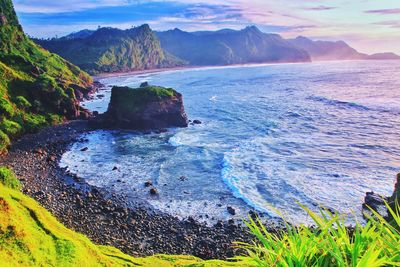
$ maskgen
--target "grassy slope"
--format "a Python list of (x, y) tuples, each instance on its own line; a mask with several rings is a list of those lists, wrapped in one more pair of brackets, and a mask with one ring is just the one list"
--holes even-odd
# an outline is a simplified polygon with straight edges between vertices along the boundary
[(3, 19), (0, 23), (0, 153), (4, 152), (12, 139), (25, 133), (34, 132), (46, 126), (60, 122), (65, 118), (74, 118), (80, 115), (82, 111), (78, 104), (75, 95), (76, 89), (85, 94), (92, 82), (92, 78), (78, 68), (60, 57), (45, 50), (34, 43), (24, 34), (16, 16), (11, 0), (0, 0), (0, 15)]
[(143, 258), (135, 258), (127, 255), (112, 247), (100, 246), (94, 244), (86, 237), (73, 231), (68, 229), (56, 220), (48, 211), (43, 208), (34, 200), (24, 195), (20, 192), (14, 189), (9, 188), (0, 183), (0, 263), (8, 263), (7, 266), (128, 266), (245, 266), (238, 263), (232, 263), (220, 261), (206, 261), (190, 256), (179, 256), (159, 255)]

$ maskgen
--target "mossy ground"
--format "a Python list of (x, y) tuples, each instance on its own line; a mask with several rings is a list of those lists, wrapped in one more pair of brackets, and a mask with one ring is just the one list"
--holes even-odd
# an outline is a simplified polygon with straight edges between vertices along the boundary
[(118, 108), (121, 112), (125, 112), (129, 113), (137, 110), (151, 102), (157, 101), (161, 99), (171, 97), (177, 94), (177, 92), (171, 88), (167, 88), (158, 86), (149, 86), (137, 88), (122, 87), (114, 86), (112, 89), (111, 101), (110, 102), (111, 104), (118, 103)]

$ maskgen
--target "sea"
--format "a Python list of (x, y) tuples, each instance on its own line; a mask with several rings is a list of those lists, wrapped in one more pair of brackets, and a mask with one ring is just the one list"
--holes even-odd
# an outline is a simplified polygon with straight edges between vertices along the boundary
[[(361, 208), (366, 192), (371, 191), (385, 195), (392, 195), (396, 175), (400, 170), (400, 61), (344, 61), (340, 62), (319, 62), (299, 64), (277, 64), (196, 68), (151, 73), (114, 76), (99, 79), (107, 87), (98, 93), (94, 99), (82, 103), (84, 107), (101, 113), (107, 111), (112, 85), (137, 87), (143, 82), (173, 88), (182, 93), (186, 112), (191, 120), (200, 120), (202, 124), (190, 125), (186, 128), (172, 128), (164, 133), (148, 133), (118, 130), (98, 130), (82, 135), (83, 142), (74, 143), (61, 159), (60, 166), (77, 175), (88, 183), (125, 198), (131, 203), (145, 202), (155, 210), (184, 219), (190, 217), (212, 224), (219, 220), (246, 219), (250, 211), (255, 211), (267, 218), (281, 218), (295, 224), (310, 223), (310, 218), (302, 206), (317, 212), (323, 207), (342, 214), (351, 222), (362, 221)], [(146, 181), (151, 181), (159, 193), (152, 196), (144, 185)], [(229, 206), (235, 210), (234, 216), (228, 210)], [(81, 151), (85, 146), (89, 150)]]

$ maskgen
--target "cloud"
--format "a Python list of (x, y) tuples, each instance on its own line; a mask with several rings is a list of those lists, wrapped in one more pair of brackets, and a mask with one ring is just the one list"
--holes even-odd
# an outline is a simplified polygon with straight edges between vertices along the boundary
[(336, 9), (336, 7), (334, 7), (321, 5), (319, 6), (311, 7), (303, 8), (304, 10), (315, 11), (323, 11)]
[(400, 8), (395, 8), (391, 9), (383, 9), (369, 10), (365, 11), (365, 13), (376, 14), (388, 15), (395, 14), (400, 14)]
[(400, 28), (400, 21), (383, 21), (379, 22), (373, 23), (374, 25), (387, 26), (391, 27), (392, 28)]
[(72, 12), (102, 7), (108, 7), (128, 5), (133, 1), (129, 0), (65, 0), (61, 1), (47, 0), (15, 0), (14, 4), (17, 11), (23, 13), (43, 13), (41, 14)]

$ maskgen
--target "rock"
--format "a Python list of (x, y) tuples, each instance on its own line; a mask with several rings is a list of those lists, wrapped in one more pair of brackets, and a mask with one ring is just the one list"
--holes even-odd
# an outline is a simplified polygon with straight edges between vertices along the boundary
[(170, 88), (151, 86), (142, 87), (135, 89), (127, 87), (120, 87), (114, 86), (112, 89), (111, 98), (107, 112), (93, 121), (96, 127), (132, 129), (133, 130), (149, 130), (164, 129), (170, 127), (188, 127), (188, 122), (187, 116), (184, 110), (182, 95), (174, 90)]
[(41, 155), (45, 154), (44, 150), (41, 148), (36, 148), (34, 151), (34, 153)]
[(364, 214), (372, 215), (370, 209), (372, 209), (385, 218), (388, 216), (388, 212), (387, 208), (385, 204), (386, 198), (380, 195), (373, 192), (367, 192), (364, 200), (363, 209)]
[(236, 213), (235, 209), (233, 207), (229, 206), (227, 208), (228, 213), (232, 215), (235, 215)]
[(88, 150), (88, 147), (85, 147), (80, 150), (80, 151), (84, 152)]
[(147, 181), (144, 183), (145, 187), (149, 187), (153, 185), (152, 181)]
[(157, 195), (158, 193), (157, 189), (155, 188), (151, 188), (150, 190), (150, 194), (153, 195)]
[(203, 123), (199, 120), (193, 120), (193, 124), (201, 124)]
[(395, 186), (394, 191), (391, 197), (391, 201), (394, 202), (396, 199), (400, 201), (400, 173), (398, 173), (397, 176), (397, 180)]
[(186, 181), (187, 179), (187, 177), (185, 176), (181, 176), (180, 179), (182, 181)]
[(48, 162), (55, 162), (57, 159), (58, 158), (54, 155), (50, 155), (47, 159)]
[(114, 166), (112, 170), (114, 171), (119, 169), (118, 168), (117, 166), (116, 166)]
[(141, 89), (143, 87), (148, 87), (149, 85), (149, 83), (147, 81), (140, 84)]
[(0, 26), (8, 24), (7, 23), (7, 17), (2, 13), (0, 13)]

